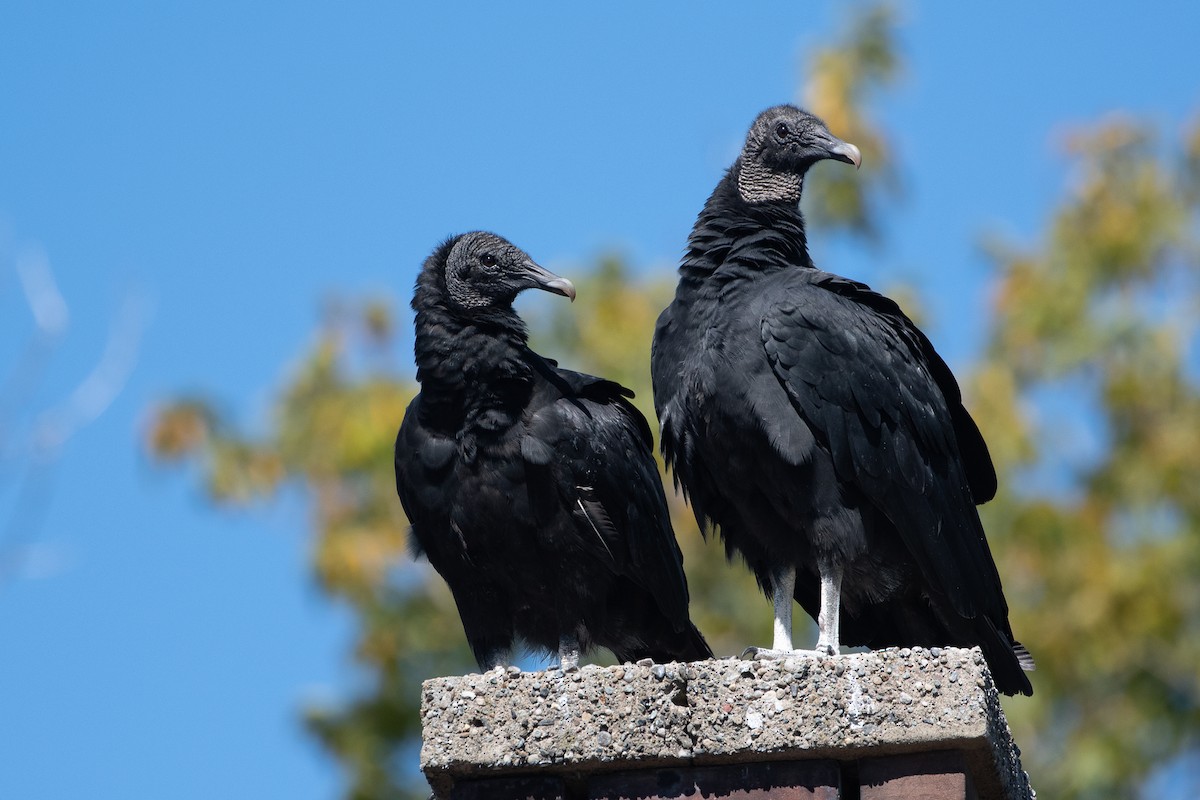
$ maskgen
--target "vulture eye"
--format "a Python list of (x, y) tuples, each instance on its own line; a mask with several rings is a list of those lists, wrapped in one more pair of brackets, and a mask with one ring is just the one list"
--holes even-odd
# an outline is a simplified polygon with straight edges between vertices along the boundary
[(480, 257), (480, 261), (483, 266), (488, 268), (496, 266), (497, 262), (496, 258), (491, 253), (485, 253)]
[(778, 122), (774, 130), (776, 137), (780, 140), (786, 140), (790, 132), (789, 126), (783, 122)]

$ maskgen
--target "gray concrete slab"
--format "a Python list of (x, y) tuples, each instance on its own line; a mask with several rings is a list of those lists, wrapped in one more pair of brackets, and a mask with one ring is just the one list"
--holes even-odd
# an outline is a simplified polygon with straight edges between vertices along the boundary
[(629, 664), (610, 667), (585, 666), (575, 672), (518, 672), (515, 668), (425, 681), (422, 700), (423, 744), (420, 763), (436, 793), (445, 797), (456, 780), (526, 774), (578, 776), (612, 771), (789, 760), (832, 759), (843, 763), (895, 754), (949, 750), (962, 752), (981, 800), (1028, 798), (1032, 793), (980, 651), (951, 648), (905, 648), (835, 656), (804, 655), (779, 661), (714, 660), (687, 664)]

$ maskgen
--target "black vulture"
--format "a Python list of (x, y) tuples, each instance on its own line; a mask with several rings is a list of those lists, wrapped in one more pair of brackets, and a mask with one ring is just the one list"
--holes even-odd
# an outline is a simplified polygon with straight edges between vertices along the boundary
[(558, 654), (564, 670), (577, 666), (579, 655), (597, 645), (610, 649), (619, 660), (694, 661), (712, 656), (704, 638), (689, 620), (687, 584), (653, 453), (652, 435), (646, 419), (627, 400), (633, 393), (614, 382), (560, 368), (527, 347), (527, 329), (511, 305), (519, 292), (534, 287), (575, 299), (573, 284), (537, 265), (527, 254), (494, 233), (472, 232), (444, 241), (424, 263), (415, 287), (415, 357), (421, 389), (406, 411), (395, 445), (396, 486), (411, 527), (414, 554), (424, 555), (450, 586), (471, 648), (481, 671), (506, 664), (517, 641)]
[(709, 198), (690, 235), (675, 297), (658, 319), (652, 350), (653, 389), (665, 457), (703, 529), (718, 530), (730, 559), (739, 552), (776, 608), (773, 649), (752, 651), (768, 657), (792, 651), (791, 612), (793, 598), (819, 622), (818, 652), (836, 653), (839, 646), (980, 646), (1002, 692), (1031, 694), (1032, 688), (1022, 670), (1034, 667), (1031, 657), (1013, 636), (1001, 583), (975, 506), (994, 497), (997, 479), (985, 442), (963, 404), (955, 377), (925, 336), (894, 302), (861, 283), (816, 269), (809, 256), (799, 200), (808, 167), (825, 158), (859, 165), (859, 149), (834, 137), (820, 119), (791, 105), (768, 108), (752, 125), (740, 155)]

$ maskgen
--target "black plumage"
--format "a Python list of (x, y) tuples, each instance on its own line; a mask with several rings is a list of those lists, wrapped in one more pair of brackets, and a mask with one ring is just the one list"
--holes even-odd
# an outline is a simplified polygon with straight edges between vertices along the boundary
[(614, 382), (559, 368), (527, 347), (527, 330), (511, 304), (520, 290), (538, 288), (575, 298), (572, 284), (538, 266), (523, 251), (493, 233), (473, 232), (447, 240), (426, 260), (414, 290), (415, 353), (421, 390), (407, 409), (395, 447), (396, 488), (412, 526), (412, 544), (446, 580), (454, 596), (470, 646), (482, 670), (506, 663), (516, 640), (559, 654), (564, 668), (577, 663), (579, 653), (598, 645), (609, 649), (621, 660), (700, 660), (712, 653), (689, 619), (687, 586), (653, 454), (651, 433), (645, 418), (626, 400), (633, 394)]
[(997, 479), (985, 442), (964, 406), (956, 380), (929, 341), (895, 303), (864, 285), (814, 268), (798, 203), (807, 169), (822, 158), (859, 164), (858, 149), (835, 138), (818, 118), (789, 105), (765, 110), (753, 124), (741, 154), (708, 200), (691, 232), (675, 298), (658, 320), (652, 352), (653, 384), (664, 453), (703, 528), (716, 527), (730, 557), (740, 552), (775, 605), (776, 629), (772, 654), (791, 650), (792, 597), (820, 624), (819, 651), (835, 652), (839, 644), (870, 646), (939, 645), (980, 646), (1002, 692), (1033, 692), (1024, 671), (1033, 661), (1013, 636), (1000, 581), (975, 506), (994, 497)]

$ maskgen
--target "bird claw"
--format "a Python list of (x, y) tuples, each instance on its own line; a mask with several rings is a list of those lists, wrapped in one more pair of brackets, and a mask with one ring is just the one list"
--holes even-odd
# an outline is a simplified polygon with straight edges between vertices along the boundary
[(818, 644), (817, 648), (813, 650), (796, 649), (792, 650), (781, 650), (756, 647), (752, 646), (745, 649), (741, 656), (742, 660), (777, 660), (792, 657), (819, 656), (826, 656), (837, 655), (829, 647)]
[(560, 638), (560, 642), (558, 654), (558, 663), (556, 668), (565, 673), (579, 670), (580, 648), (578, 638), (571, 634), (562, 634)]
[(778, 659), (793, 655), (795, 651), (769, 649), (752, 646), (746, 648), (741, 655), (742, 660), (763, 660)]

